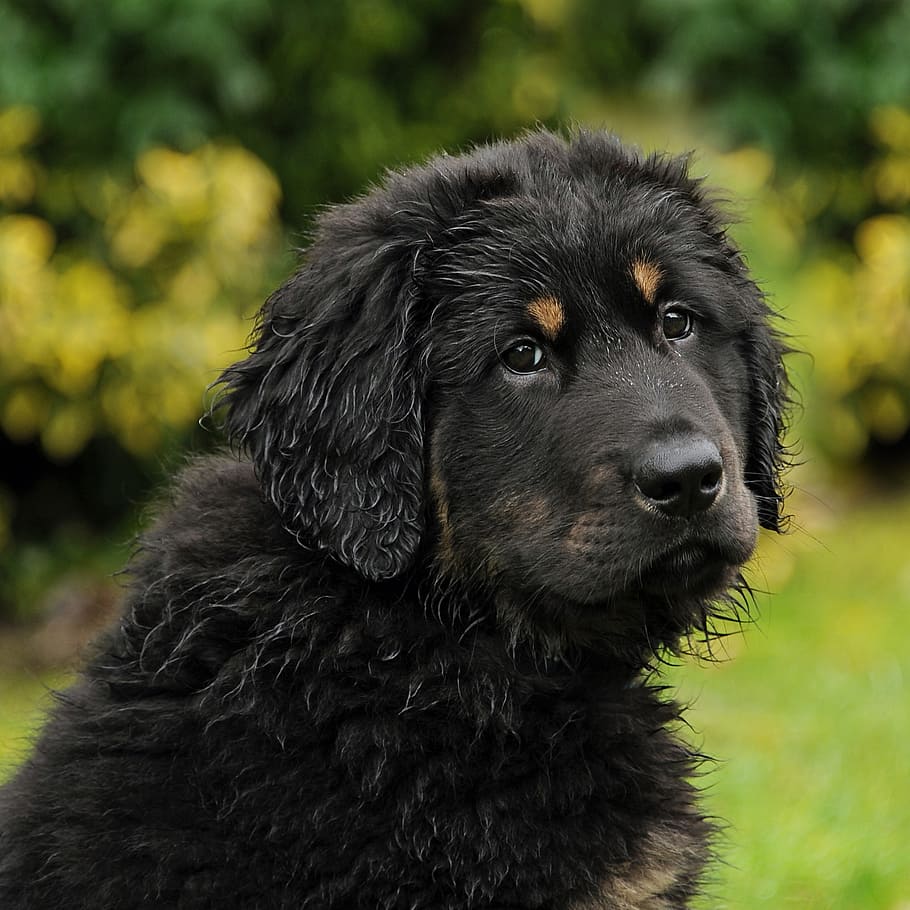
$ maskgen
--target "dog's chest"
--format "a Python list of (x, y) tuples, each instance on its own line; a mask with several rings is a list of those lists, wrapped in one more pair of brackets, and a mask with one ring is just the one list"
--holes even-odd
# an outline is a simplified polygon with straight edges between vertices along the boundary
[[(538, 781), (533, 791), (526, 792), (528, 820), (551, 851), (546, 860), (553, 873), (553, 886), (586, 879), (598, 882), (583, 898), (566, 901), (566, 910), (678, 910), (695, 891), (706, 859), (706, 825), (692, 803), (692, 790), (686, 781), (667, 773), (665, 768), (650, 767), (645, 750), (627, 730), (611, 731), (612, 744), (597, 743), (567, 728), (553, 733), (553, 742), (545, 755), (539, 756), (547, 784)], [(536, 800), (540, 808), (545, 787), (551, 803), (540, 812), (530, 808)], [(670, 741), (663, 730), (653, 738)], [(548, 842), (547, 833), (557, 835)], [(635, 756), (630, 768), (629, 755)]]
[[(327, 842), (355, 863), (363, 843), (391, 843), (381, 865), (390, 882), (428, 870), (429, 906), (462, 907), (455, 895), (488, 895), (502, 905), (550, 907), (554, 910), (662, 910), (684, 906), (704, 862), (707, 827), (694, 807), (694, 791), (685, 779), (692, 766), (689, 754), (665, 729), (677, 712), (652, 689), (582, 674), (522, 674), (476, 651), (464, 663), (448, 653), (414, 655), (397, 648), (392, 660), (366, 662), (371, 674), (383, 674), (380, 685), (351, 672), (314, 676), (309, 698), (296, 702), (321, 718), (327, 752), (323, 765), (331, 775), (325, 782), (302, 780), (296, 788), (312, 811), (301, 838)], [(337, 820), (343, 815), (346, 838), (338, 840)]]
[[(413, 768), (407, 795), (408, 816), (406, 840), (414, 854), (449, 866), (454, 858), (480, 891), (496, 891), (498, 876), (510, 882), (515, 894), (549, 894), (547, 905), (562, 910), (669, 910), (681, 907), (696, 885), (704, 861), (706, 826), (693, 806), (693, 790), (684, 778), (687, 752), (659, 725), (666, 707), (644, 691), (632, 708), (618, 702), (606, 711), (590, 693), (576, 689), (571, 696), (553, 692), (522, 700), (502, 691), (497, 698), (485, 697), (483, 716), (457, 734), (458, 724), (450, 722), (435, 727), (442, 739), (420, 751), (423, 758), (435, 751), (439, 760)], [(425, 734), (432, 728), (415, 717)], [(446, 780), (432, 780), (441, 769)]]
[(691, 832), (681, 831), (672, 832), (656, 828), (645, 836), (631, 859), (613, 869), (600, 883), (594, 894), (572, 903), (569, 910), (675, 910), (683, 905), (697, 885), (703, 863), (704, 844)]

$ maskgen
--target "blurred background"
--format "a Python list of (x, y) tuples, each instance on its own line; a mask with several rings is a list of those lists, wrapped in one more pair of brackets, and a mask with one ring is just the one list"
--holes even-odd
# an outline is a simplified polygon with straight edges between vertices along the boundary
[(674, 668), (670, 679), (691, 707), (693, 741), (720, 760), (703, 779), (709, 811), (728, 821), (707, 907), (910, 908), (910, 215), (910, 1), (893, 0), (650, 0), (610, 4), (594, 0), (307, 0), (0, 0), (0, 778), (21, 759), (53, 686), (65, 685), (83, 643), (117, 610), (118, 578), (153, 493), (187, 453), (218, 442), (198, 425), (208, 384), (239, 355), (260, 302), (288, 273), (318, 206), (351, 197), (391, 168), (539, 124), (606, 126), (647, 150), (695, 151), (692, 168), (734, 199), (735, 235), (801, 354), (790, 358), (796, 389), (790, 534), (763, 540), (751, 574), (758, 594), (755, 626), (725, 641), (726, 661)]

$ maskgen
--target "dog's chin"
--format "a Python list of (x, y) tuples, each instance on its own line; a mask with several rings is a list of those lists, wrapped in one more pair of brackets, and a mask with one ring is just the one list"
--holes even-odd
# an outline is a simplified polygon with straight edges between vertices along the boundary
[(587, 613), (608, 616), (640, 612), (647, 604), (657, 602), (670, 606), (675, 603), (709, 602), (720, 598), (737, 584), (742, 567), (751, 555), (752, 547), (728, 542), (723, 545), (705, 543), (678, 545), (655, 557), (621, 568), (614, 564), (592, 572), (589, 564), (585, 566), (586, 571), (575, 573), (567, 572), (557, 582), (540, 584), (539, 589), (549, 590), (552, 597)]
[(634, 586), (625, 594), (634, 596), (638, 592), (646, 596), (657, 596), (672, 599), (683, 597), (709, 600), (720, 596), (734, 584), (749, 553), (723, 551), (703, 546), (689, 547), (672, 550), (642, 569)]

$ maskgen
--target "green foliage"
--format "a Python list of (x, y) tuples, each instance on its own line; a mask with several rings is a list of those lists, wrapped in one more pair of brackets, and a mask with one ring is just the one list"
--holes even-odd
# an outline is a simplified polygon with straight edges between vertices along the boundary
[(813, 320), (813, 347), (816, 359), (814, 412), (807, 415), (807, 430), (817, 439), (820, 447), (844, 460), (860, 456), (871, 437), (886, 444), (896, 442), (907, 434), (910, 423), (910, 111), (887, 107), (874, 110), (871, 124), (878, 149), (876, 157), (863, 174), (870, 200), (878, 209), (855, 228), (853, 248), (849, 254), (816, 257), (801, 271), (798, 289), (802, 299), (798, 312), (806, 320)]
[[(900, 446), (910, 433), (907, 246), (910, 187), (910, 5), (900, 0), (771, 0), (644, 0), (636, 4), (604, 4), (594, 0), (499, 0), (453, 4), (437, 0), (319, 0), (291, 5), (265, 0), (119, 0), (0, 0), (0, 446), (38, 444), (46, 457), (60, 461), (84, 458), (95, 441), (110, 438), (138, 458), (158, 454), (172, 434), (185, 433), (202, 409), (202, 390), (242, 343), (248, 315), (290, 264), (279, 243), (279, 216), (294, 230), (305, 229), (315, 206), (355, 194), (389, 167), (542, 123), (608, 125), (647, 146), (700, 149), (696, 167), (742, 202), (746, 221), (735, 229), (762, 283), (789, 317), (787, 328), (815, 359), (796, 363), (806, 414), (799, 430), (811, 449), (847, 466), (861, 463), (870, 444)], [(9, 489), (0, 495), (0, 536), (29, 509)]]
[(664, 37), (654, 55), (649, 80), (656, 86), (709, 111), (711, 119), (735, 142), (760, 143), (791, 171), (853, 169), (867, 155), (866, 126), (870, 109), (910, 98), (910, 58), (906, 51), (910, 30), (910, 6), (901, 0), (813, 0), (799, 3), (788, 0), (772, 0), (759, 4), (738, 0), (644, 0), (642, 14)]
[[(789, 310), (791, 301), (822, 301), (792, 309), (813, 331), (840, 280), (840, 316), (869, 327), (869, 317), (855, 294), (868, 284), (868, 244), (884, 234), (875, 221), (853, 238), (858, 224), (885, 211), (906, 216), (907, 149), (882, 133), (881, 125), (910, 94), (910, 5), (898, 0), (817, 0), (755, 4), (740, 0), (646, 0), (639, 4), (606, 4), (590, 0), (501, 0), (493, 3), (371, 0), (278, 4), (263, 0), (127, 0), (114, 4), (68, 0), (0, 0), (0, 98), (37, 112), (43, 126), (28, 160), (0, 177), (14, 198), (44, 173), (40, 212), (62, 242), (76, 237), (96, 247), (97, 222), (110, 216), (85, 201), (109, 198), (111, 181), (123, 185), (146, 150), (163, 146), (189, 153), (228, 135), (273, 167), (285, 194), (285, 218), (300, 229), (314, 206), (359, 191), (382, 168), (541, 122), (608, 122), (660, 144), (704, 146), (704, 130), (723, 148), (759, 148), (772, 158), (772, 176), (754, 207), (779, 207), (774, 221), (790, 224), (806, 254), (780, 262), (772, 289)], [(856, 458), (870, 435), (891, 441), (906, 431), (907, 376), (892, 376), (905, 351), (883, 344), (845, 379), (840, 370), (856, 334), (852, 326), (809, 387), (839, 433), (828, 449), (839, 457)], [(880, 338), (895, 339), (888, 322), (894, 309), (875, 305), (870, 311)], [(97, 297), (109, 310), (120, 286), (108, 284)], [(21, 397), (17, 409), (39, 421), (36, 401)], [(38, 225), (21, 222), (16, 235), (32, 230), (31, 249), (39, 250)], [(775, 238), (756, 236), (758, 261)], [(106, 278), (82, 271), (81, 284)], [(90, 424), (70, 413), (66, 419), (87, 429)]]
[[(228, 351), (242, 346), (247, 329), (242, 314), (251, 311), (262, 294), (264, 268), (276, 249), (278, 182), (255, 156), (235, 146), (207, 144), (188, 154), (152, 147), (137, 158), (134, 177), (46, 170), (27, 154), (39, 125), (34, 110), (17, 106), (0, 113), (0, 188), (6, 187), (7, 212), (0, 217), (0, 426), (9, 439), (24, 442), (37, 436), (50, 457), (63, 460), (78, 454), (93, 435), (111, 434), (136, 455), (156, 451), (167, 428), (183, 428), (198, 417), (204, 387)], [(79, 236), (59, 242), (51, 219), (63, 193), (70, 212), (83, 223)]]

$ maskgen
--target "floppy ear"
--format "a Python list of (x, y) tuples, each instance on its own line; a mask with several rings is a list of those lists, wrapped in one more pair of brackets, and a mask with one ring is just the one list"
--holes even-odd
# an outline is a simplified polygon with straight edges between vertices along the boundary
[(468, 207), (511, 191), (515, 178), (494, 155), (475, 159), (439, 159), (431, 166), (389, 176), (384, 187), (353, 203), (330, 209), (318, 220), (316, 235), (299, 272), (267, 301), (260, 316), (250, 356), (226, 370), (218, 382), (226, 409), (225, 429), (229, 439), (249, 453), (266, 496), (276, 505), (286, 526), (303, 545), (321, 548), (375, 581), (396, 576), (410, 566), (424, 533), (423, 403), (427, 385), (428, 327), (416, 273), (422, 255)]
[(325, 549), (373, 580), (391, 577), (407, 568), (420, 542), (423, 526), (422, 341), (415, 317), (417, 294), (413, 267), (420, 248), (370, 205), (368, 200), (336, 208), (321, 218), (319, 231), (300, 271), (265, 302), (255, 334), (252, 354), (226, 371), (219, 380), (227, 407), (225, 426), (228, 438), (249, 452), (264, 492), (279, 510), (285, 524), (302, 544)]
[[(749, 375), (750, 390), (749, 405), (749, 447), (745, 471), (745, 482), (756, 498), (760, 526), (776, 531), (781, 531), (783, 496), (781, 475), (785, 462), (786, 451), (783, 440), (785, 428), (785, 411), (789, 401), (789, 383), (782, 359), (789, 351), (780, 337), (766, 322), (770, 313), (762, 300), (760, 305), (761, 315), (748, 329), (744, 338), (742, 350)], [(755, 288), (754, 293), (760, 298), (760, 293)]]

